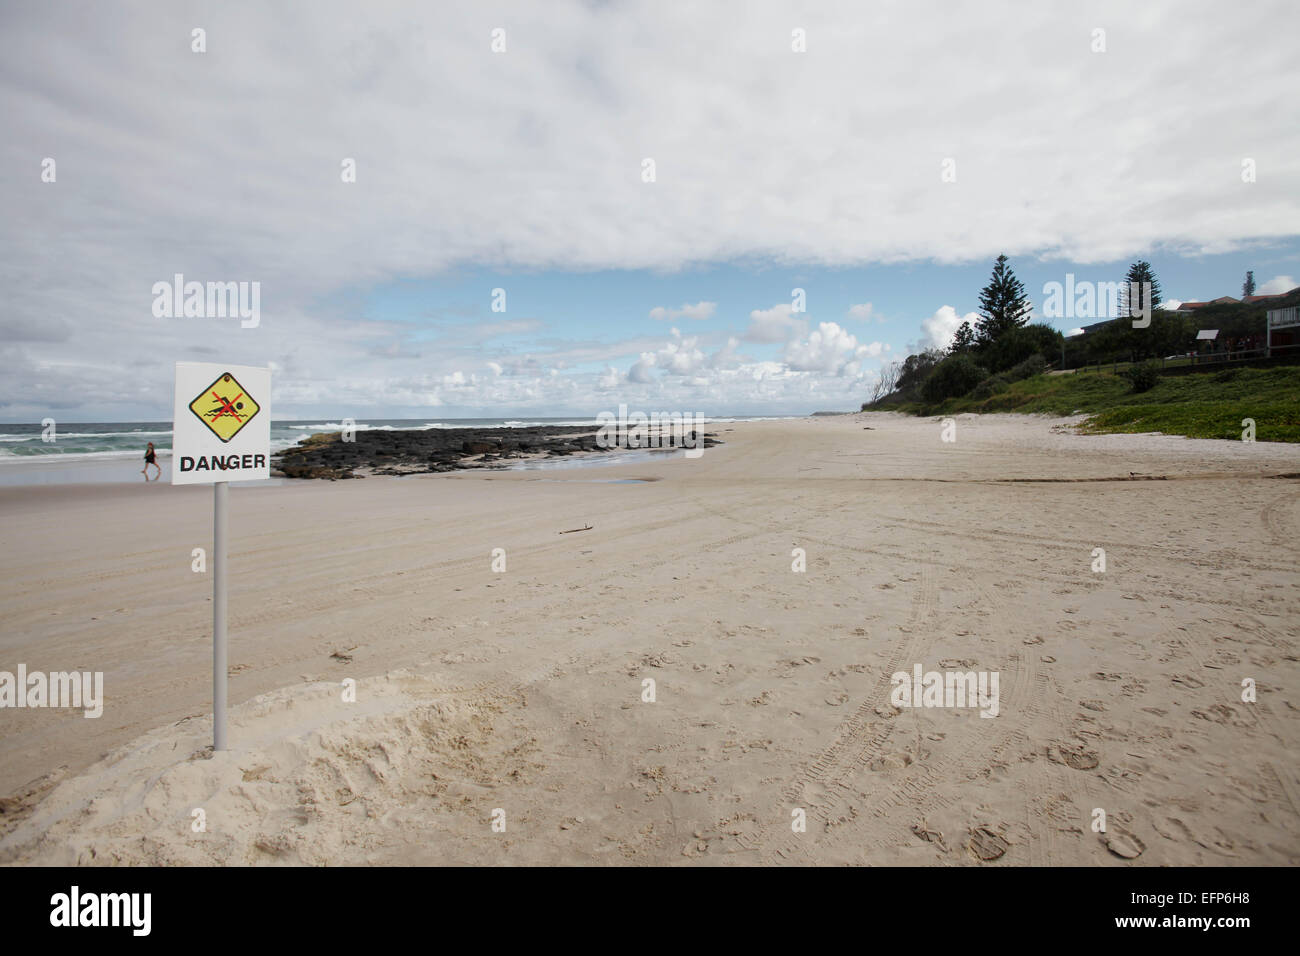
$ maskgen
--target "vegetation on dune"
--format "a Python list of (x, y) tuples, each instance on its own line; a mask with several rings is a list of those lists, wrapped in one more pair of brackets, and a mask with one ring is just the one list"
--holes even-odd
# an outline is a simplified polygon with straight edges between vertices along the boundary
[[(1153, 360), (1194, 343), (1197, 327), (1215, 327), (1232, 340), (1245, 341), (1263, 329), (1264, 309), (1251, 304), (1227, 303), (1199, 307), (1194, 318), (1160, 310), (1160, 286), (1148, 262), (1135, 262), (1125, 277), (1124, 307), (1129, 308), (1128, 289), (1142, 298), (1132, 307), (1149, 310), (1150, 325), (1135, 329), (1128, 319), (1094, 325), (1081, 343), (1066, 340), (1048, 324), (1028, 324), (1030, 305), (1005, 256), (999, 256), (989, 283), (980, 294), (980, 321), (961, 325), (948, 349), (930, 349), (887, 366), (863, 410), (890, 410), (923, 415), (1000, 412), (1092, 415), (1081, 427), (1088, 432), (1159, 432), (1197, 438), (1242, 439), (1245, 419), (1253, 420), (1257, 441), (1300, 442), (1300, 366), (1281, 366), (1264, 369), (1238, 366), (1175, 375), (1162, 373), (1165, 362)], [(1088, 361), (1111, 364), (1111, 371), (1083, 370), (1060, 374), (1045, 374), (1049, 364), (1059, 364), (1072, 348)], [(1253, 276), (1248, 274), (1245, 289), (1253, 290)]]
[(1256, 423), (1255, 441), (1284, 442), (1300, 442), (1300, 404), (1294, 401), (1264, 403), (1253, 399), (1248, 401), (1220, 402), (1191, 402), (1172, 405), (1139, 405), (1117, 406), (1092, 417), (1084, 425), (1082, 430), (1093, 433), (1136, 433), (1157, 432), (1196, 438), (1241, 440), (1243, 432), (1243, 421), (1250, 419)]
[(969, 394), (935, 403), (920, 401), (895, 404), (882, 403), (873, 408), (923, 415), (999, 412), (1036, 413), (1064, 416), (1083, 412), (1093, 416), (1081, 428), (1090, 432), (1160, 432), (1198, 438), (1241, 439), (1244, 418), (1255, 420), (1257, 441), (1300, 442), (1300, 366), (1280, 366), (1266, 369), (1242, 368), (1162, 377), (1148, 390), (1134, 393), (1132, 384), (1122, 375), (1089, 372), (1061, 375), (1039, 374), (1014, 382), (1004, 380), (991, 394), (981, 395), (982, 384)]

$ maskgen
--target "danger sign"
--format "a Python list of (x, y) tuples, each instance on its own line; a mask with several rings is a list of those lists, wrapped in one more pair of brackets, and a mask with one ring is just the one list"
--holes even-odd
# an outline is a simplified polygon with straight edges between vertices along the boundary
[(259, 405), (230, 373), (226, 371), (192, 401), (189, 408), (224, 443), (229, 441), (259, 412)]
[(172, 484), (254, 480), (269, 477), (270, 439), (270, 369), (183, 362), (176, 364), (172, 473)]

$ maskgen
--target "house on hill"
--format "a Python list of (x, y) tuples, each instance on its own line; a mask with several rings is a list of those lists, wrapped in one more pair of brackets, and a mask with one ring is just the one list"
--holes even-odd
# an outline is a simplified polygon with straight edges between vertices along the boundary
[(1229, 296), (1224, 296), (1208, 301), (1195, 301), (1183, 302), (1174, 312), (1180, 314), (1190, 314), (1201, 308), (1214, 305), (1242, 304), (1249, 305), (1259, 303), (1267, 303), (1288, 298), (1300, 293), (1300, 286), (1285, 293), (1251, 295), (1239, 299)]
[(1176, 314), (1190, 314), (1201, 308), (1212, 305), (1237, 304), (1240, 300), (1230, 296), (1224, 296), (1214, 300), (1204, 301), (1182, 302), (1175, 311)]
[(1266, 343), (1267, 353), (1270, 357), (1281, 352), (1290, 352), (1300, 348), (1300, 305), (1287, 308), (1270, 309), (1267, 313), (1266, 324)]

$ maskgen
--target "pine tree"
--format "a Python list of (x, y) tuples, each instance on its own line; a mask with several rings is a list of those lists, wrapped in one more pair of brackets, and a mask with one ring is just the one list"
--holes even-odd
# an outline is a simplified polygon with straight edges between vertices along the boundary
[(1032, 306), (1025, 294), (1025, 288), (1007, 265), (1008, 259), (1004, 253), (997, 258), (990, 283), (980, 292), (980, 317), (975, 330), (976, 344), (982, 347), (996, 342), (1009, 331), (1024, 326), (1028, 321)]
[[(1120, 296), (1121, 318), (1144, 314), (1148, 305), (1147, 301), (1149, 293), (1149, 308), (1153, 310), (1158, 307), (1162, 299), (1159, 283), (1149, 263), (1143, 260), (1139, 260), (1131, 265), (1121, 286)], [(1131, 284), (1136, 284), (1138, 295), (1136, 303), (1131, 301)], [(1143, 284), (1149, 282), (1149, 287)]]
[(963, 321), (956, 331), (949, 350), (949, 354), (958, 354), (967, 352), (975, 346), (975, 332), (969, 321)]
[(1256, 286), (1253, 277), (1253, 271), (1248, 271), (1243, 286), (1243, 298), (1251, 296), (1255, 294)]

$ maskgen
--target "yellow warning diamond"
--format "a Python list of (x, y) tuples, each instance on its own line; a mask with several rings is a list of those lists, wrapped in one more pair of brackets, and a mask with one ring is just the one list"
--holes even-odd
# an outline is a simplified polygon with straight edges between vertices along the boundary
[(259, 411), (259, 405), (239, 384), (229, 372), (217, 378), (208, 388), (190, 403), (189, 408), (223, 443), (230, 441)]

